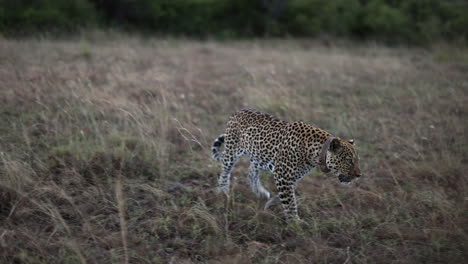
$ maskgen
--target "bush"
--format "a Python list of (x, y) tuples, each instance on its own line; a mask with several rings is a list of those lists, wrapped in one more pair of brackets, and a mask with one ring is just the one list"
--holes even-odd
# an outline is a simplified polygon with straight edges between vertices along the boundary
[(124, 26), (136, 27), (161, 33), (180, 34), (195, 36), (215, 35), (256, 36), (264, 34), (267, 28), (274, 28), (274, 21), (268, 19), (259, 1), (243, 0), (159, 0), (126, 1), (122, 0), (113, 1), (107, 0), (94, 0), (96, 7), (107, 20), (112, 24), (124, 24)]
[(392, 40), (395, 38), (398, 40), (404, 40), (411, 36), (410, 28), (411, 24), (409, 19), (402, 10), (391, 6), (387, 4), (382, 0), (372, 0), (364, 8), (363, 28), (369, 29), (371, 35), (388, 40)]
[(443, 38), (468, 40), (468, 3), (464, 1), (414, 0), (252, 0), (141, 0), (137, 1), (127, 0), (38, 0), (33, 2), (26, 0), (6, 0), (0, 4), (0, 31), (13, 33), (25, 30), (64, 30), (68, 31), (89, 25), (95, 25), (101, 21), (109, 25), (137, 29), (166, 34), (183, 35), (198, 37), (212, 36), (227, 37), (300, 36), (310, 37), (322, 33), (345, 37), (371, 38), (394, 42), (424, 43)]
[(321, 32), (323, 24), (323, 12), (326, 7), (327, 1), (325, 0), (292, 0), (289, 5), (286, 16), (285, 20), (288, 25), (288, 31), (294, 34), (308, 36), (312, 36), (316, 35)]
[(440, 16), (443, 22), (442, 28), (442, 32), (445, 37), (452, 38), (456, 38), (461, 39), (468, 40), (468, 2), (459, 2), (451, 3), (445, 2), (447, 3), (441, 3), (441, 11)]
[(5, 0), (0, 7), (0, 30), (4, 32), (33, 31), (31, 30), (52, 30), (56, 29), (63, 30), (71, 30), (88, 25), (95, 25), (97, 22), (97, 14), (92, 4), (86, 0), (38, 0), (34, 1), (24, 0)]

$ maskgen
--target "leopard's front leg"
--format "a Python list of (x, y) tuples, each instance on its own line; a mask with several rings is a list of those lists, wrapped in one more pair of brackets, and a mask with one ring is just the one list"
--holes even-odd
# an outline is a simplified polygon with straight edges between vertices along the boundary
[(295, 193), (295, 186), (294, 181), (288, 171), (278, 167), (274, 174), (275, 183), (278, 190), (278, 195), (283, 208), (283, 210), (287, 220), (299, 219), (297, 208), (297, 205)]

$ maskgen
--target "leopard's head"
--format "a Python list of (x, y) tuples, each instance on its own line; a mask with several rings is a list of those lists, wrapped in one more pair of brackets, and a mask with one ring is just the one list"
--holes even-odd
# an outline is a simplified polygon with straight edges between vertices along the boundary
[(355, 179), (361, 177), (361, 172), (359, 164), (359, 157), (354, 147), (354, 141), (349, 139), (349, 141), (338, 138), (333, 138), (328, 147), (326, 161), (326, 165), (332, 174), (338, 177), (339, 181), (342, 183), (350, 183)]

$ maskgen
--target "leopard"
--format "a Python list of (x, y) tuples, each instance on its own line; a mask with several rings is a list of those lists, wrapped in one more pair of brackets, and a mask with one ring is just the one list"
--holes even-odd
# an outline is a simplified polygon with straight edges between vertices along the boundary
[[(250, 187), (256, 196), (267, 201), (263, 209), (267, 210), (270, 206), (281, 203), (286, 220), (299, 219), (296, 196), (297, 183), (314, 168), (319, 168), (324, 174), (330, 174), (338, 179), (341, 183), (348, 184), (362, 176), (359, 163), (359, 157), (356, 151), (354, 140), (346, 140), (334, 136), (329, 132), (301, 121), (289, 122), (264, 112), (248, 108), (244, 108), (231, 115), (226, 125), (225, 131), (215, 139), (211, 147), (212, 157), (223, 165), (218, 181), (217, 192), (229, 196), (231, 176), (233, 168), (242, 156), (247, 156), (250, 162), (247, 174)], [(270, 193), (261, 183), (259, 175), (264, 171), (272, 172), (277, 191), (277, 195), (271, 198)], [(224, 150), (220, 150), (224, 143)]]

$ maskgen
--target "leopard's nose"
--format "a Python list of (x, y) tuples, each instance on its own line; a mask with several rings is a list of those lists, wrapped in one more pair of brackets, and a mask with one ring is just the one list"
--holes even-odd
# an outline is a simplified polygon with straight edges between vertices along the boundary
[(362, 173), (361, 175), (361, 170), (357, 167), (355, 167), (353, 171), (353, 173), (357, 179), (358, 178), (361, 177)]

